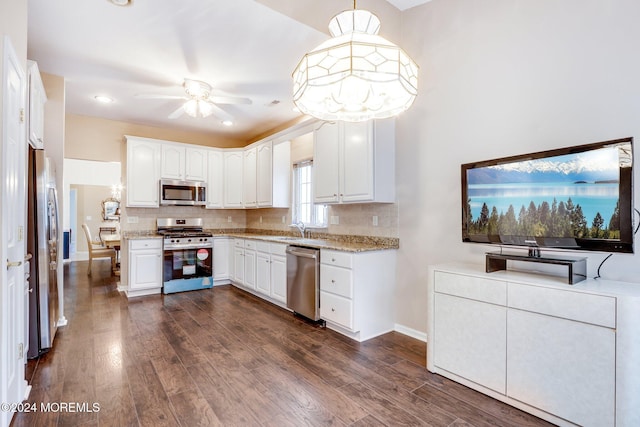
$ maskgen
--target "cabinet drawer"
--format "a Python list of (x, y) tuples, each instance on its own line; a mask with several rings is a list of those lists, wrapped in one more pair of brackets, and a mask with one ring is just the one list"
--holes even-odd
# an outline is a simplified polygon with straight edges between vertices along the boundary
[(268, 253), (270, 249), (270, 245), (269, 242), (263, 241), (254, 241), (256, 250), (262, 252), (266, 252)]
[(237, 247), (244, 247), (244, 239), (234, 239), (234, 246)]
[(352, 256), (350, 253), (331, 250), (321, 250), (321, 264), (333, 265), (341, 267), (350, 268), (352, 267)]
[(501, 305), (506, 305), (507, 301), (507, 286), (506, 282), (476, 277), (442, 272), (436, 271), (434, 275), (434, 288), (435, 292), (443, 293), (485, 302)]
[(244, 247), (247, 249), (256, 249), (256, 241), (250, 240), (245, 240), (244, 243)]
[(162, 239), (148, 239), (144, 240), (136, 239), (135, 240), (131, 240), (129, 246), (130, 250), (151, 249), (162, 249)]
[(521, 284), (509, 283), (508, 288), (508, 306), (514, 308), (592, 324), (612, 328), (616, 328), (616, 299), (612, 297), (590, 294), (572, 291), (546, 288)]
[(353, 306), (351, 300), (343, 297), (326, 292), (321, 291), (320, 300), (320, 314), (323, 319), (329, 321), (336, 323), (349, 329), (353, 329)]
[(279, 255), (286, 256), (286, 250), (287, 246), (286, 244), (272, 243), (270, 245), (270, 253), (275, 255)]
[(320, 290), (329, 292), (349, 298), (353, 298), (352, 274), (352, 270), (339, 267), (335, 267), (330, 265), (321, 265), (320, 272)]

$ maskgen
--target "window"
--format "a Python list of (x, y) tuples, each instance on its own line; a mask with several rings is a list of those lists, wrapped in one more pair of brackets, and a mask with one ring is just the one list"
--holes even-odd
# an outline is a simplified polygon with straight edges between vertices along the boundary
[(312, 169), (313, 165), (312, 161), (304, 161), (293, 165), (293, 222), (303, 222), (306, 226), (313, 227), (327, 227), (327, 209), (326, 205), (318, 205), (313, 203), (313, 194)]

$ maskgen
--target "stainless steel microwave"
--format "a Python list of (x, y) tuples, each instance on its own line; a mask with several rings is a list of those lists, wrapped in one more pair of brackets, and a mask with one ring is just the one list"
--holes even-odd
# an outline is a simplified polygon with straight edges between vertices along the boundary
[(198, 206), (202, 206), (206, 204), (206, 183), (197, 181), (186, 181), (161, 179), (160, 182), (160, 205), (177, 205)]

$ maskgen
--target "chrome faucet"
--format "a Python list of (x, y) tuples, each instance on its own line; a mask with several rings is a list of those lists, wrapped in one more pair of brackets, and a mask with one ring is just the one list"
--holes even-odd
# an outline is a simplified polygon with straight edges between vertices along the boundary
[(300, 232), (301, 234), (301, 238), (305, 239), (305, 231), (306, 227), (304, 223), (301, 221), (296, 222), (298, 223), (292, 224), (292, 225), (296, 227)]

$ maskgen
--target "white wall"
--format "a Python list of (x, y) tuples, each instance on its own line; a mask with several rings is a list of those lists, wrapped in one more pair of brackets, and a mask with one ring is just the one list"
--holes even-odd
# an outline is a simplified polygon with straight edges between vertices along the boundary
[[(461, 243), (460, 164), (499, 157), (631, 136), (640, 144), (640, 57), (638, 53), (640, 2), (631, 0), (434, 0), (402, 13), (403, 34), (401, 45), (420, 66), (420, 92), (413, 107), (399, 118), (397, 145), (397, 180), (400, 211), (398, 272), (398, 301), (397, 324), (426, 333), (426, 277), (428, 264), (459, 260), (482, 264), (487, 246)], [(601, 269), (602, 278), (638, 281), (640, 276), (640, 245), (636, 237), (636, 255), (616, 254)], [(593, 276), (606, 253), (579, 254), (588, 257), (588, 275)], [(640, 168), (636, 165), (634, 180), (640, 184)], [(640, 201), (640, 193), (636, 184), (634, 199)]]

